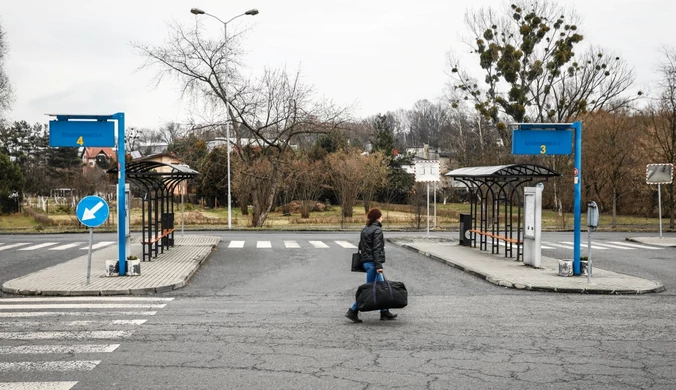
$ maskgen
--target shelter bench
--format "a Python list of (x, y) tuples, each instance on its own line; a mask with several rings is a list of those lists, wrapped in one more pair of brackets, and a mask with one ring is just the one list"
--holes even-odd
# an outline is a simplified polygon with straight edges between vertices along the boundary
[(477, 234), (489, 237), (519, 245), (523, 245), (523, 240), (519, 240), (491, 233), (492, 232), (487, 232), (477, 229), (470, 229), (469, 231)]
[(171, 228), (167, 229), (163, 229), (160, 235), (154, 236), (149, 237), (149, 239), (145, 241), (143, 241), (143, 244), (153, 244), (175, 231), (175, 229), (174, 228)]

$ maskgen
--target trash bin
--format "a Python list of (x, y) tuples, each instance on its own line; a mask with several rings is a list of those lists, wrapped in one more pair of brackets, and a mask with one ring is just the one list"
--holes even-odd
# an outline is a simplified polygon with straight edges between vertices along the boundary
[(462, 246), (471, 246), (470, 238), (471, 234), (470, 229), (472, 229), (471, 214), (460, 214), (459, 241)]

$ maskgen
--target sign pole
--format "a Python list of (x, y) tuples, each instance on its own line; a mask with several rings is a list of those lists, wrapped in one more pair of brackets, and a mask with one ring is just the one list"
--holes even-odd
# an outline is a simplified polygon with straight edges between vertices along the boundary
[(86, 284), (89, 285), (90, 283), (91, 268), (92, 256), (92, 252), (93, 232), (93, 228), (89, 227), (89, 236), (88, 257), (88, 262), (87, 271)]
[(427, 235), (429, 238), (430, 230), (430, 216), (429, 197), (430, 184), (431, 183), (427, 182), (427, 226)]
[(573, 271), (574, 275), (580, 275), (581, 271), (580, 258), (581, 230), (581, 198), (582, 176), (582, 128), (580, 120), (573, 123), (575, 135), (574, 167), (576, 171), (576, 175), (574, 178), (574, 254)]
[(118, 145), (117, 155), (118, 163), (118, 188), (117, 205), (118, 227), (118, 256), (119, 276), (126, 276), (126, 209), (125, 205), (126, 199), (125, 187), (126, 173), (125, 148), (125, 128), (124, 113), (118, 113), (113, 115), (118, 121), (117, 135)]
[(661, 184), (658, 183), (658, 205), (659, 225), (660, 239), (663, 238), (662, 235), (662, 222), (661, 203)]

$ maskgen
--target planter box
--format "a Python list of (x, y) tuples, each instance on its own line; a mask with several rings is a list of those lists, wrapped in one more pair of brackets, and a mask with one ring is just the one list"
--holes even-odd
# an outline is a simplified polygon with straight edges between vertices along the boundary
[(105, 276), (109, 277), (114, 276), (118, 276), (119, 274), (119, 270), (118, 261), (116, 260), (106, 260), (105, 263)]
[(137, 260), (127, 260), (126, 262), (127, 266), (127, 270), (126, 275), (131, 276), (137, 276), (141, 275), (141, 262), (138, 258)]
[(559, 270), (558, 275), (561, 276), (565, 277), (569, 277), (573, 276), (573, 260), (559, 260)]

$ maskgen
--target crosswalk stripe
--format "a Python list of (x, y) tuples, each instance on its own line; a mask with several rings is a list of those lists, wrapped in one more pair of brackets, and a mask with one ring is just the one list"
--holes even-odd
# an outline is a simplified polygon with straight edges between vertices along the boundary
[(64, 331), (44, 332), (0, 332), (0, 340), (49, 340), (53, 339), (74, 340), (103, 339), (124, 338), (130, 336), (134, 331), (78, 331), (68, 332)]
[(245, 241), (233, 241), (235, 240), (231, 241), (229, 245), (228, 244), (228, 248), (243, 248), (244, 246)]
[[(597, 246), (593, 244), (592, 243), (591, 248), (595, 249), (604, 250), (610, 249), (609, 248)], [(574, 243), (572, 242), (562, 241), (561, 243), (563, 244), (574, 245)], [(586, 248), (586, 245), (585, 246)]]
[(76, 317), (99, 316), (154, 316), (158, 311), (131, 311), (109, 312), (99, 312), (101, 311), (93, 312), (52, 312), (44, 311), (42, 312), (0, 312), (0, 318), (23, 318), (46, 317), (51, 317), (72, 316)]
[(33, 345), (11, 346), (0, 346), (0, 354), (64, 354), (87, 353), (108, 353), (112, 352), (118, 348), (121, 344), (76, 344), (74, 345)]
[(18, 250), (23, 251), (33, 250), (43, 248), (48, 246), (52, 246), (58, 244), (58, 242), (46, 242), (48, 243), (43, 243), (31, 246), (18, 249)]
[[(104, 325), (143, 325), (147, 320), (143, 319), (136, 319), (132, 320), (119, 320), (97, 321), (90, 320), (74, 321), (65, 321), (52, 324), (66, 327), (70, 327), (87, 326), (99, 324)], [(39, 326), (44, 326), (44, 322), (38, 321), (20, 321), (4, 322), (0, 321), (0, 328), (14, 327), (27, 328)]]
[(9, 249), (26, 245), (28, 245), (31, 243), (17, 243), (13, 244), (1, 246), (0, 247), (0, 251), (6, 250)]
[(613, 242), (615, 241), (611, 242), (611, 243), (622, 246), (626, 246), (634, 248), (645, 249), (657, 250), (664, 249), (660, 247), (656, 247), (648, 246), (637, 244), (625, 242)]
[(556, 247), (567, 249), (573, 249), (573, 246), (571, 245), (564, 245), (557, 243), (548, 242), (544, 242), (546, 245)]
[(300, 245), (295, 241), (284, 241), (284, 244), (286, 248), (300, 248)]
[(257, 241), (257, 248), (271, 248), (271, 241)]
[(83, 302), (92, 301), (108, 301), (131, 302), (141, 302), (145, 301), (164, 302), (172, 301), (176, 298), (170, 297), (135, 297), (113, 296), (102, 296), (98, 297), (90, 296), (84, 296), (80, 297), (36, 297), (14, 298), (0, 298), (0, 303), (15, 302), (19, 302), (23, 303), (28, 302), (60, 302), (79, 301)]
[[(92, 245), (92, 250), (99, 249), (110, 245), (116, 243), (115, 241), (103, 241), (96, 244)], [(88, 250), (89, 248), (89, 246), (85, 246), (85, 247), (80, 248), (80, 250)]]
[(75, 242), (73, 243), (67, 244), (51, 248), (48, 249), (50, 250), (64, 250), (80, 245), (84, 243), (82, 242)]
[(351, 243), (347, 241), (333, 241), (342, 247), (345, 248), (357, 248), (356, 246)]
[[(592, 248), (596, 247), (607, 248), (617, 249), (626, 250), (634, 250), (635, 248), (616, 246), (618, 245), (612, 245), (605, 243), (592, 243)], [(585, 242), (581, 242), (581, 248), (587, 248), (589, 243)]]
[(309, 241), (311, 245), (316, 248), (329, 248), (329, 246), (324, 243), (325, 242), (319, 241)]
[(0, 362), (0, 372), (7, 371), (56, 371), (60, 372), (75, 371), (91, 371), (102, 361), (98, 360), (96, 361), (55, 361), (33, 362)]
[(27, 310), (36, 309), (71, 309), (86, 308), (97, 309), (95, 308), (107, 309), (120, 308), (118, 309), (131, 308), (156, 308), (156, 309), (165, 307), (167, 304), (8, 304), (10, 305), (4, 304), (0, 300), (0, 310), (15, 309)]
[(79, 382), (76, 381), (63, 381), (59, 382), (0, 382), (0, 390), (69, 390)]

